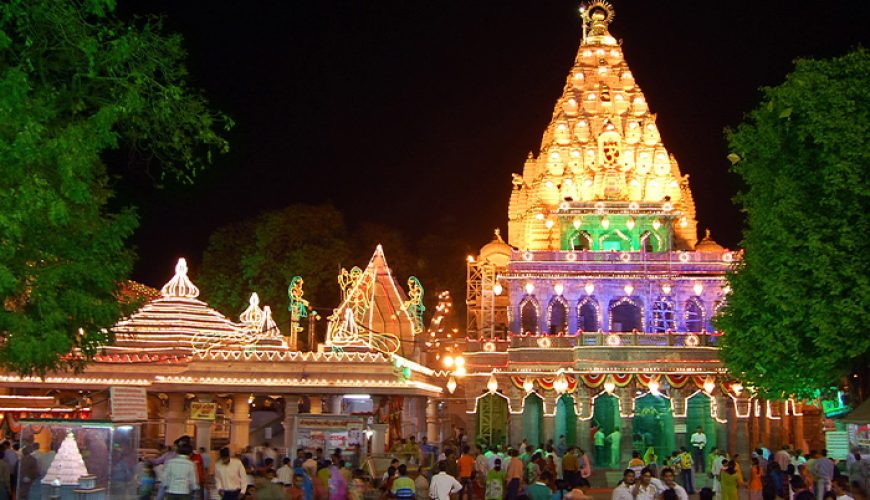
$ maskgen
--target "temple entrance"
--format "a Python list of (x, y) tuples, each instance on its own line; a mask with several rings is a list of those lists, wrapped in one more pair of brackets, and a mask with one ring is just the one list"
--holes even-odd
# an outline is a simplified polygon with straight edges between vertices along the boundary
[(543, 401), (541, 397), (536, 394), (532, 393), (525, 398), (523, 407), (522, 420), (522, 437), (531, 445), (535, 447), (543, 444), (542, 435), (543, 411)]
[(577, 444), (576, 427), (576, 415), (574, 398), (567, 394), (563, 394), (557, 401), (556, 405), (554, 435), (554, 442), (558, 443), (560, 436), (564, 435), (566, 439), (567, 444), (572, 446)]
[(696, 432), (698, 427), (701, 427), (706, 437), (706, 445), (703, 451), (704, 453), (705, 467), (707, 458), (710, 450), (717, 446), (717, 441), (716, 422), (711, 413), (711, 398), (707, 395), (699, 392), (686, 400), (686, 422), (685, 445), (688, 449), (694, 452), (690, 442), (692, 434)]
[(483, 439), (488, 445), (507, 445), (508, 415), (508, 403), (506, 398), (500, 395), (491, 393), (479, 398), (477, 406), (477, 426), (479, 439)]
[(621, 433), (621, 421), (618, 397), (608, 394), (602, 394), (595, 398), (593, 409), (593, 417), (590, 430), (592, 435), (593, 453), (593, 460), (596, 466), (609, 467), (615, 462), (618, 469), (620, 460), (619, 451), (619, 442), (614, 443), (614, 439), (622, 440), (621, 434), (614, 435), (614, 431), (618, 429)]
[(675, 449), (674, 426), (671, 402), (668, 398), (651, 394), (647, 394), (635, 400), (635, 415), (633, 420), (632, 449), (639, 452), (646, 457), (651, 447), (660, 461)]

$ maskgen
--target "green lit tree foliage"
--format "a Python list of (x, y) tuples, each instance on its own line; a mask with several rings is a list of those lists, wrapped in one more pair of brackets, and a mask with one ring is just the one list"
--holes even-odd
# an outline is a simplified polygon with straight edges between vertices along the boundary
[(721, 356), (731, 372), (769, 397), (808, 396), (815, 390), (844, 385), (844, 381), (867, 374), (870, 345), (870, 204), (870, 147), (870, 53), (862, 49), (832, 60), (800, 60), (781, 86), (763, 89), (763, 101), (736, 130), (727, 133), (733, 170), (746, 185), (736, 199), (748, 219), (741, 248), (745, 250), (743, 261), (729, 278), (732, 291), (715, 324), (725, 333)]
[(76, 348), (89, 357), (112, 338), (105, 331), (122, 313), (115, 293), (129, 272), (135, 255), (124, 244), (138, 224), (134, 209), (110, 210), (107, 205), (113, 194), (103, 154), (124, 147), (142, 163), (153, 163), (150, 175), (188, 181), (210, 160), (211, 153), (226, 151), (227, 144), (218, 133), (231, 122), (210, 110), (206, 99), (186, 85), (185, 56), (179, 36), (165, 34), (158, 19), (140, 19), (126, 23), (113, 16), (114, 0), (10, 0), (0, 4), (0, 364), (24, 374), (43, 374), (52, 369), (81, 366), (81, 361), (64, 356)]

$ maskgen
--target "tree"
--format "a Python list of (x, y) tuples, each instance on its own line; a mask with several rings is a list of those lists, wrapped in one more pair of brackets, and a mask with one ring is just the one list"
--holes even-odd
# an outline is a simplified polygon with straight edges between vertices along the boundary
[(0, 242), (0, 364), (24, 374), (41, 374), (57, 369), (82, 366), (82, 359), (64, 356), (77, 347), (87, 358), (112, 339), (109, 329), (122, 312), (115, 293), (131, 269), (135, 254), (124, 245), (138, 224), (133, 208), (111, 211), (107, 204), (112, 196), (112, 185), (102, 156), (125, 145), (155, 177), (188, 181), (210, 161), (211, 154), (228, 150), (219, 128), (232, 125), (227, 118), (210, 110), (206, 100), (186, 83), (185, 56), (179, 36), (164, 34), (159, 19), (149, 18), (126, 23), (113, 16), (114, 0), (10, 0), (0, 6)]
[(293, 205), (283, 209), (267, 212), (249, 221), (220, 228), (212, 234), (203, 256), (203, 268), (199, 280), (205, 298), (215, 307), (234, 319), (246, 306), (250, 293), (257, 292), (263, 305), (269, 305), (282, 332), (287, 333), (289, 321), (287, 289), (292, 276), (303, 276), (305, 296), (315, 309), (326, 307), (322, 312), (328, 313), (338, 302), (340, 295), (337, 279), (340, 263), (348, 261), (351, 252), (348, 235), (342, 214), (330, 205)]
[(870, 239), (868, 167), (870, 154), (866, 144), (870, 125), (870, 54), (862, 48), (842, 57), (826, 60), (800, 60), (781, 86), (763, 89), (763, 101), (736, 130), (727, 132), (733, 171), (746, 183), (736, 200), (748, 218), (743, 241), (744, 259), (728, 277), (732, 291), (715, 324), (725, 333), (721, 355), (730, 371), (768, 397), (809, 396), (816, 390), (841, 385), (848, 374), (867, 374), (870, 337), (865, 330), (870, 324)]

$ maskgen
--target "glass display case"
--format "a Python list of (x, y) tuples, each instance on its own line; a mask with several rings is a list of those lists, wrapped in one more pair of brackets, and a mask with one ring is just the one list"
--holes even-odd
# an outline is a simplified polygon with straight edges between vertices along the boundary
[(18, 498), (22, 500), (77, 499), (87, 499), (91, 500), (136, 498), (140, 430), (139, 425), (92, 420), (38, 419), (22, 419), (20, 433), (21, 458), (17, 484)]

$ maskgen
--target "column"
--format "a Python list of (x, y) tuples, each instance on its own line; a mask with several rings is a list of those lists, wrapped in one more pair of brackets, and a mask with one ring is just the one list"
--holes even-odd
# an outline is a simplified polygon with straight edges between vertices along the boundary
[(802, 402), (796, 401), (794, 403), (793, 430), (795, 443), (794, 443), (795, 447), (801, 449), (804, 454), (808, 451), (807, 443), (805, 437)]
[(235, 453), (245, 448), (249, 444), (250, 422), (251, 422), (249, 410), (248, 394), (233, 394), (232, 398), (233, 402), (233, 413), (230, 425), (230, 447), (231, 453)]
[(342, 414), (343, 395), (338, 395), (330, 398), (330, 414)]
[(554, 436), (555, 430), (555, 425), (556, 397), (546, 395), (544, 398), (543, 434), (541, 444), (546, 443), (550, 438), (557, 442), (557, 436)]
[(509, 416), (508, 444), (511, 446), (517, 446), (522, 440), (523, 433), (522, 430), (522, 412), (525, 401), (525, 392), (522, 392), (519, 396), (511, 399), (511, 408), (520, 412)]
[(208, 452), (211, 451), (211, 431), (213, 422), (208, 420), (198, 420), (194, 422), (195, 430), (196, 449), (203, 448)]
[(788, 410), (789, 404), (787, 399), (781, 403), (782, 407), (781, 411), (782, 425), (782, 444), (789, 444), (790, 449), (794, 450), (796, 440), (794, 439), (792, 425), (792, 416)]
[(284, 418), (282, 423), (284, 432), (284, 440), (285, 456), (295, 458), (295, 450), (297, 447), (297, 425), (299, 397), (294, 395), (284, 395)]
[(168, 407), (165, 416), (165, 426), (164, 441), (167, 446), (172, 446), (173, 442), (183, 435), (185, 432), (187, 417), (185, 410), (185, 393), (169, 393), (167, 399)]
[[(621, 417), (621, 430), (620, 455), (619, 465), (627, 464), (631, 456), (633, 449), (632, 437), (633, 431), (633, 417)], [(633, 389), (626, 387), (619, 393), (621, 408), (621, 413), (628, 415), (632, 413), (633, 401)]]
[(687, 445), (687, 434), (690, 435), (694, 431), (686, 428), (686, 407), (687, 403), (684, 392), (679, 389), (672, 389), (671, 394), (671, 410), (673, 415), (675, 447), (685, 446), (691, 450)]
[(310, 414), (322, 414), (322, 400), (321, 396), (309, 396), (310, 404)]
[(386, 435), (388, 427), (388, 424), (373, 423), (371, 427), (373, 431), (372, 440), (372, 448), (371, 453), (374, 455), (381, 455), (386, 453)]
[(576, 436), (577, 438), (576, 445), (588, 453), (592, 453), (592, 448), (593, 444), (590, 439), (590, 418), (592, 414), (592, 401), (587, 392), (578, 387), (575, 396), (577, 399), (577, 416), (579, 417), (576, 421)]
[(426, 422), (426, 435), (429, 443), (434, 444), (439, 443), (438, 422), (437, 401), (433, 398), (426, 398), (426, 412), (425, 416)]
[(760, 440), (760, 418), (759, 413), (755, 411), (755, 407), (757, 402), (753, 400), (751, 403), (752, 405), (750, 427), (750, 444), (752, 451), (756, 448)]
[(767, 413), (767, 408), (765, 399), (759, 402), (760, 412), (760, 435), (759, 442), (763, 444), (767, 449), (772, 450), (771, 440), (770, 423)]

